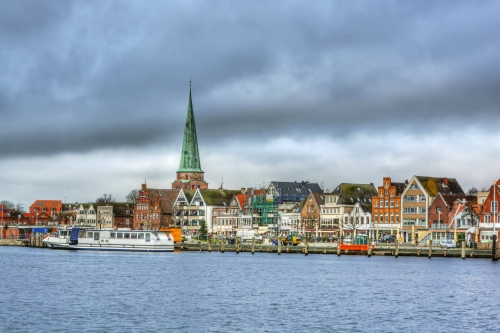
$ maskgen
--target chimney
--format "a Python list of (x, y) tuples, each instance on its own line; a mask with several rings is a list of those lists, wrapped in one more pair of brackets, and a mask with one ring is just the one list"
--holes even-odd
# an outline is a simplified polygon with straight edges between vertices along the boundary
[(445, 178), (442, 179), (444, 180), (442, 180), (444, 185), (448, 185), (448, 180), (445, 176)]
[(405, 185), (408, 185), (409, 183), (409, 181), (407, 180), (405, 180)]

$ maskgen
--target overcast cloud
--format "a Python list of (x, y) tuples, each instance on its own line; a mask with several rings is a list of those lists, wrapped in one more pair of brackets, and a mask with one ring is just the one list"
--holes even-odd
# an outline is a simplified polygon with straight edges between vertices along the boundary
[(104, 193), (111, 193), (120, 200), (147, 178), (150, 185), (169, 189), (178, 167), (189, 89), (189, 77), (193, 78), (193, 98), (202, 166), (211, 188), (217, 188), (223, 179), (226, 188), (259, 186), (269, 180), (318, 182), (331, 191), (340, 182), (372, 182), (379, 186), (384, 175), (401, 182), (416, 175), (456, 177), (464, 189), (489, 186), (500, 174), (500, 57), (498, 1), (177, 1), (0, 1), (0, 198), (29, 205), (37, 199), (65, 199), (69, 202), (93, 200)]

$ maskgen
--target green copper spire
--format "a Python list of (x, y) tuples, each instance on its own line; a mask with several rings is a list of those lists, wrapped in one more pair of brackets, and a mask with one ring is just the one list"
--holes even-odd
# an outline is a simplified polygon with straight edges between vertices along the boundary
[(201, 169), (198, 146), (194, 115), (193, 110), (191, 92), (191, 80), (190, 82), (190, 87), (188, 107), (184, 132), (182, 151), (179, 170), (176, 172), (203, 172)]

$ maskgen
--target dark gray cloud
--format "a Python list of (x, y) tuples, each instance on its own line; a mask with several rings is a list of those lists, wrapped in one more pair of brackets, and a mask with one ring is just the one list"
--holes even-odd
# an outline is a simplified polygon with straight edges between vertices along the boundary
[(0, 148), (3, 157), (41, 155), (124, 147), (137, 147), (164, 142), (175, 145), (181, 135), (187, 102), (189, 76), (193, 77), (193, 96), (199, 134), (208, 145), (234, 141), (257, 142), (275, 137), (294, 137), (298, 134), (305, 138), (329, 137), (340, 140), (360, 132), (375, 134), (389, 131), (431, 135), (449, 128), (465, 132), (470, 126), (491, 129), (499, 125), (500, 87), (500, 47), (498, 40), (500, 3), (492, 1), (470, 2), (465, 1), (347, 2), (268, 2), (194, 1), (190, 2), (84, 1), (1, 1), (0, 100), (1, 115)]

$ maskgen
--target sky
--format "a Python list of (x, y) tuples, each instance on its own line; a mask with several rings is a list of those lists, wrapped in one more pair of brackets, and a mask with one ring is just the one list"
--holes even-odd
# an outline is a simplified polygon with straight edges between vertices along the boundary
[(341, 182), (381, 184), (385, 175), (400, 183), (414, 175), (456, 178), (464, 189), (489, 187), (500, 175), (500, 1), (160, 1), (23, 1), (0, 0), (0, 198), (29, 206), (38, 199), (59, 199), (65, 202), (91, 202), (106, 192), (122, 202), (130, 191), (139, 188), (146, 179), (149, 188), (170, 188), (179, 167), (190, 80), (202, 168), (210, 188), (261, 187), (271, 181), (315, 181), (331, 192)]

